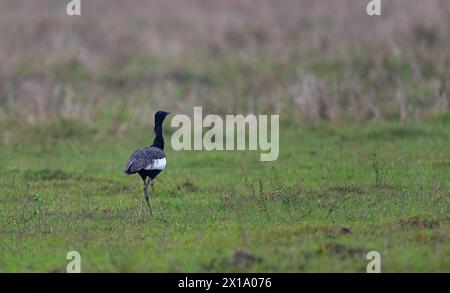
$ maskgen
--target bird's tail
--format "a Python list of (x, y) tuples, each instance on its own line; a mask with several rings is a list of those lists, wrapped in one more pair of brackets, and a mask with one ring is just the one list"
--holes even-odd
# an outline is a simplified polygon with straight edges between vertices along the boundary
[(124, 174), (128, 176), (133, 174), (135, 173), (131, 171), (131, 166), (132, 168), (133, 161), (132, 161), (128, 163), (124, 170)]

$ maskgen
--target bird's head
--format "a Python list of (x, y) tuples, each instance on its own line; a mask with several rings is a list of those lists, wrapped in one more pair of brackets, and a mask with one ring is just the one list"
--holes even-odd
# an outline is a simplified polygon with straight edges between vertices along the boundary
[(155, 124), (162, 124), (162, 123), (166, 117), (166, 116), (170, 114), (169, 112), (163, 111), (157, 111), (155, 114)]

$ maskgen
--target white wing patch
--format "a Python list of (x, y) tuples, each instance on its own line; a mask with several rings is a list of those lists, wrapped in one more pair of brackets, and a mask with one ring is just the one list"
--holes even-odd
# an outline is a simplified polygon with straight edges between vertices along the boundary
[(154, 160), (152, 164), (148, 165), (145, 169), (146, 170), (164, 170), (166, 166), (167, 162), (166, 158), (161, 158), (163, 159), (158, 159)]

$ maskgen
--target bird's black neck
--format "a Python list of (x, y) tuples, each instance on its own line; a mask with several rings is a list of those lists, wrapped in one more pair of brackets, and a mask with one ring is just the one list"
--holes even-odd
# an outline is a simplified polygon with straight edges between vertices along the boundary
[(154, 132), (155, 130), (155, 137), (152, 146), (154, 146), (159, 148), (162, 150), (164, 150), (164, 141), (162, 133), (162, 126), (160, 125), (155, 125)]

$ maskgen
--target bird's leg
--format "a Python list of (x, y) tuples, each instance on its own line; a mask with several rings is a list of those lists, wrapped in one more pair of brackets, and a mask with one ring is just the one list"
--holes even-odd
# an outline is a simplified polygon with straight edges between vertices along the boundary
[(150, 185), (152, 192), (152, 196), (155, 197), (156, 195), (155, 196), (154, 184), (154, 180), (151, 180)]
[(142, 214), (143, 208), (144, 198), (146, 198), (146, 194), (147, 184), (146, 179), (147, 178), (143, 179), (144, 187), (143, 192), (143, 196), (141, 201), (141, 205), (139, 213), (139, 217), (140, 219)]
[[(149, 179), (146, 183), (145, 186), (144, 191), (145, 189), (145, 198), (147, 205), (149, 209), (150, 215), (153, 216), (152, 211), (151, 204), (150, 206), (149, 198), (147, 192), (148, 185), (154, 186), (153, 185), (153, 180)], [(153, 187), (152, 188), (153, 190)]]

